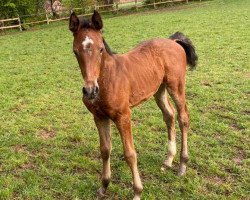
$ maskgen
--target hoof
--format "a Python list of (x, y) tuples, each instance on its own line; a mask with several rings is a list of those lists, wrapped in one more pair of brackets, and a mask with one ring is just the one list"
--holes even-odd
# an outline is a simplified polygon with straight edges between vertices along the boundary
[(133, 200), (140, 200), (141, 199), (140, 196), (136, 195), (137, 196), (134, 196)]
[(179, 169), (178, 176), (184, 176), (186, 173), (186, 166), (185, 165), (181, 165)]
[(106, 190), (105, 189), (101, 187), (101, 188), (98, 189), (97, 192), (98, 197), (102, 198), (106, 196), (105, 195)]
[(167, 169), (172, 168), (172, 161), (166, 160), (163, 165), (164, 165), (164, 168)]
[(161, 166), (161, 171), (166, 171), (168, 169), (172, 169), (172, 162), (169, 162), (167, 159), (163, 164), (162, 168)]
[(165, 169), (166, 168), (172, 168), (172, 163), (166, 162), (164, 162)]
[(187, 173), (185, 172), (180, 172), (179, 170), (178, 175), (179, 176), (183, 176)]

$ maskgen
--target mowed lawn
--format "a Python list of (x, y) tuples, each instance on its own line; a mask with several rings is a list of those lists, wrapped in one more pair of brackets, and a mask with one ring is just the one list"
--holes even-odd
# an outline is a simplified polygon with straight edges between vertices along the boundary
[[(133, 134), (138, 156), (139, 168), (144, 186), (143, 199), (250, 199), (250, 146), (249, 117), (250, 111), (249, 96), (250, 92), (249, 51), (250, 34), (249, 23), (250, 2), (246, 0), (214, 0), (182, 6), (177, 9), (157, 10), (105, 19), (104, 36), (112, 48), (119, 53), (126, 52), (138, 43), (149, 38), (167, 37), (176, 31), (181, 31), (190, 37), (197, 48), (199, 63), (196, 71), (188, 71), (186, 90), (191, 119), (191, 125), (188, 142), (190, 159), (186, 176), (177, 177), (177, 169), (179, 161), (179, 153), (176, 157), (173, 169), (162, 172), (160, 169), (165, 158), (167, 150), (167, 131), (162, 119), (161, 113), (152, 99), (134, 109), (133, 114)], [(87, 200), (96, 199), (96, 191), (100, 185), (100, 175), (102, 167), (99, 151), (99, 138), (91, 115), (83, 105), (81, 89), (83, 81), (72, 51), (72, 35), (68, 30), (68, 22), (61, 22), (36, 30), (2, 36), (0, 38), (0, 199), (80, 199)], [(112, 172), (112, 179), (106, 199), (132, 199), (133, 195), (130, 170), (124, 160), (119, 134), (113, 125), (113, 148), (111, 160)], [(177, 127), (178, 151), (180, 148), (180, 131)]]

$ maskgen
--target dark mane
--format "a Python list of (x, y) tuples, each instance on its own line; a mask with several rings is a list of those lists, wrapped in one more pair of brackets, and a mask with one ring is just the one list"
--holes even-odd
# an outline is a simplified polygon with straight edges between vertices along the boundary
[(80, 20), (80, 29), (83, 28), (89, 28), (94, 29), (94, 27), (90, 19), (86, 19), (82, 18)]
[(117, 52), (113, 52), (103, 37), (103, 41), (105, 48), (109, 55), (117, 54), (115, 53)]

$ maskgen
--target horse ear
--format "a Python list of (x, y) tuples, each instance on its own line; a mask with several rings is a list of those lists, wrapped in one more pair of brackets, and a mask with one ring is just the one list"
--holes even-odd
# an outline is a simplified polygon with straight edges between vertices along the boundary
[(76, 12), (72, 12), (71, 17), (70, 15), (69, 26), (69, 31), (70, 29), (73, 33), (77, 31), (79, 27), (79, 19), (75, 13)]
[(94, 12), (92, 16), (92, 20), (91, 18), (92, 22), (92, 24), (93, 24), (96, 30), (101, 30), (103, 27), (103, 23), (100, 15), (95, 9)]

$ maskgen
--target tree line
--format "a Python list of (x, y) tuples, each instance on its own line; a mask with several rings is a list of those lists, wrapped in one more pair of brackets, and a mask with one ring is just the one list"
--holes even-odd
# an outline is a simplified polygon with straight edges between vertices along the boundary
[[(0, 17), (1, 19), (6, 18), (16, 17), (18, 15), (22, 16), (25, 15), (38, 14), (36, 13), (44, 12), (44, 5), (46, 1), (50, 1), (51, 5), (53, 4), (54, 0), (1, 0), (0, 3)], [(96, 0), (98, 1), (92, 0), (60, 0), (61, 2), (65, 7), (71, 9), (69, 8), (81, 7), (83, 8), (88, 6), (92, 6), (97, 2), (101, 4), (113, 4), (115, 0)]]

